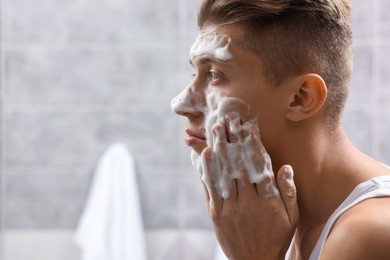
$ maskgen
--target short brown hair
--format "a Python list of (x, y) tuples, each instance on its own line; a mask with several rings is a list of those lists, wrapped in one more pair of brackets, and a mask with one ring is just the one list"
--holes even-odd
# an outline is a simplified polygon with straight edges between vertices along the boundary
[(285, 77), (306, 73), (316, 73), (324, 79), (328, 89), (328, 96), (326, 102), (326, 122), (333, 124), (339, 121), (347, 98), (352, 69), (352, 52), (351, 7), (348, 0), (203, 0), (198, 15), (198, 24), (200, 28), (209, 23), (220, 25), (237, 24), (241, 26), (244, 32), (243, 45), (258, 54), (264, 62), (264, 75), (271, 84), (279, 85)]

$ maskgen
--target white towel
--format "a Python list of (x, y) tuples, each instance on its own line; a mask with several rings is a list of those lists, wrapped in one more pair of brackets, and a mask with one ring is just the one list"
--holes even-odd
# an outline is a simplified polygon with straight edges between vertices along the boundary
[(136, 179), (135, 164), (131, 155), (123, 144), (113, 144), (106, 151), (98, 163), (88, 196), (87, 203), (79, 222), (75, 237), (77, 243), (80, 247), (82, 255), (82, 260), (147, 260), (146, 254), (145, 237), (140, 207), (138, 188)]

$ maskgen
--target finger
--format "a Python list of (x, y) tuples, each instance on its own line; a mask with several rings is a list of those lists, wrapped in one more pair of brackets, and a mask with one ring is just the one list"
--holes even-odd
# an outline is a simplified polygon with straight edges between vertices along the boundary
[(229, 195), (229, 183), (228, 176), (224, 176), (225, 167), (224, 162), (227, 155), (227, 146), (226, 148), (227, 140), (226, 135), (225, 128), (222, 124), (217, 123), (212, 127), (213, 145), (214, 143), (213, 151), (216, 158), (215, 162), (215, 169), (213, 177), (215, 178), (215, 186), (217, 186), (218, 194), (219, 195), (226, 199)]
[(228, 210), (229, 207), (235, 207), (238, 199), (239, 194), (238, 193), (238, 183), (242, 181), (241, 180), (233, 179), (229, 179), (229, 181), (230, 182), (226, 183), (228, 187), (227, 189), (225, 188), (224, 190), (222, 187), (220, 197), (221, 195), (223, 200), (223, 204), (222, 206), (224, 211)]
[(224, 203), (226, 204), (226, 202), (233, 202), (237, 200), (238, 196), (238, 183), (242, 181), (241, 180), (235, 179), (231, 179), (229, 185), (230, 195), (229, 197), (225, 199)]
[(226, 133), (225, 128), (222, 124), (218, 123), (217, 123), (215, 124), (214, 124), (211, 130), (212, 131), (213, 145), (214, 143), (213, 151), (218, 154), (222, 154), (222, 156), (226, 156), (226, 146), (223, 144), (227, 143), (227, 137)]
[(279, 169), (277, 179), (277, 184), (288, 215), (289, 216), (290, 224), (295, 225), (299, 218), (299, 212), (297, 202), (297, 195), (296, 188), (293, 177), (294, 176), (293, 169), (290, 165), (284, 165)]
[(224, 200), (230, 197), (232, 181), (230, 177), (234, 176), (235, 170), (234, 166), (236, 161), (231, 159), (231, 150), (229, 153), (229, 146), (232, 145), (227, 142), (227, 137), (225, 127), (221, 124), (218, 123), (213, 126), (212, 132), (213, 136), (214, 149), (213, 147), (214, 155), (218, 158), (216, 161), (218, 168), (218, 172), (216, 172), (216, 179), (218, 179), (218, 183), (216, 183), (220, 195)]
[(206, 185), (201, 178), (202, 182), (202, 187), (203, 187), (206, 199), (206, 200), (208, 203), (209, 205), (210, 203), (210, 198), (207, 186)]
[(242, 134), (244, 138), (244, 142), (245, 148), (242, 155), (245, 162), (245, 167), (247, 172), (246, 176), (243, 176), (243, 180), (245, 184), (257, 183), (261, 182), (264, 178), (264, 170), (266, 167), (264, 159), (264, 154), (262, 148), (262, 144), (260, 144), (259, 137), (257, 137), (258, 132), (256, 131), (255, 127), (252, 123), (246, 122), (242, 126)]
[(255, 183), (254, 187), (256, 192), (258, 196), (265, 197), (278, 196), (274, 175), (272, 169), (272, 165), (270, 157), (266, 151), (260, 139), (260, 135), (258, 130), (256, 126), (252, 123), (247, 122), (242, 125), (242, 133), (246, 144), (246, 148), (244, 151), (244, 157), (247, 162), (246, 166), (248, 173), (248, 180), (244, 179), (244, 183), (246, 182)]
[(238, 191), (240, 198), (245, 198), (249, 195), (257, 195), (258, 193), (256, 186), (251, 179), (251, 177), (254, 173), (256, 171), (255, 166), (255, 159), (256, 155), (254, 152), (254, 147), (255, 143), (253, 141), (253, 130), (248, 122), (247, 122), (242, 125), (241, 133), (244, 139), (244, 148), (242, 152), (243, 164), (244, 164), (241, 181), (238, 182)]
[(219, 196), (218, 192), (217, 183), (218, 179), (217, 176), (218, 170), (218, 166), (216, 158), (211, 148), (207, 147), (203, 151), (201, 155), (201, 160), (203, 171), (202, 179), (207, 189), (208, 195), (209, 209), (217, 212), (222, 208), (223, 199)]
[(259, 173), (252, 177), (256, 184), (259, 195), (266, 198), (275, 197), (279, 198), (280, 200), (280, 194), (277, 188), (277, 183), (276, 185), (275, 176), (272, 167), (272, 163), (269, 155), (264, 148), (261, 148), (258, 157), (259, 165)]
[(241, 131), (241, 124), (240, 119), (238, 115), (234, 113), (230, 113), (225, 116), (227, 133), (228, 141), (231, 143), (236, 143), (242, 140)]
[(279, 200), (281, 199), (280, 192), (278, 191), (274, 177), (269, 175), (264, 175), (264, 177), (262, 181), (257, 183), (256, 184), (258, 196), (261, 198), (269, 199), (272, 198)]

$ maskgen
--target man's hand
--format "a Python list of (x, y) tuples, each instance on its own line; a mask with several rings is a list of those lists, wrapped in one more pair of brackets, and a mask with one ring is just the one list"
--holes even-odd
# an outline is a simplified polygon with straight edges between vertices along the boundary
[(299, 213), (296, 198), (296, 189), (294, 184), (292, 167), (287, 165), (281, 167), (277, 175), (277, 183), (272, 170), (271, 161), (261, 141), (259, 132), (254, 124), (247, 122), (241, 125), (238, 116), (228, 114), (225, 125), (216, 123), (212, 128), (213, 138), (213, 147), (206, 147), (201, 155), (203, 176), (209, 212), (219, 242), (227, 257), (232, 260), (283, 259), (294, 234), (299, 217)]

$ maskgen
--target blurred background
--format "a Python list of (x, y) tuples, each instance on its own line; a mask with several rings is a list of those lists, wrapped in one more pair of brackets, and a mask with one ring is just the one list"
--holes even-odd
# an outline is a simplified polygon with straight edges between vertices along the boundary
[[(1, 115), (0, 230), (0, 260), (40, 259), (45, 260), (80, 260), (80, 251), (74, 241), (74, 232), (84, 207), (97, 162), (109, 145), (120, 141), (130, 150), (136, 160), (138, 185), (149, 260), (212, 260), (215, 241), (207, 215), (202, 191), (198, 178), (190, 163), (189, 149), (183, 144), (185, 120), (170, 112), (170, 100), (188, 84), (192, 71), (188, 63), (188, 51), (196, 35), (196, 11), (199, 4), (197, 0), (0, 0), (0, 59)], [(390, 17), (390, 0), (353, 0), (354, 8), (353, 24), (354, 32), (355, 70), (349, 99), (344, 118), (344, 125), (353, 142), (363, 151), (390, 165), (390, 84), (387, 79), (390, 74)]]

